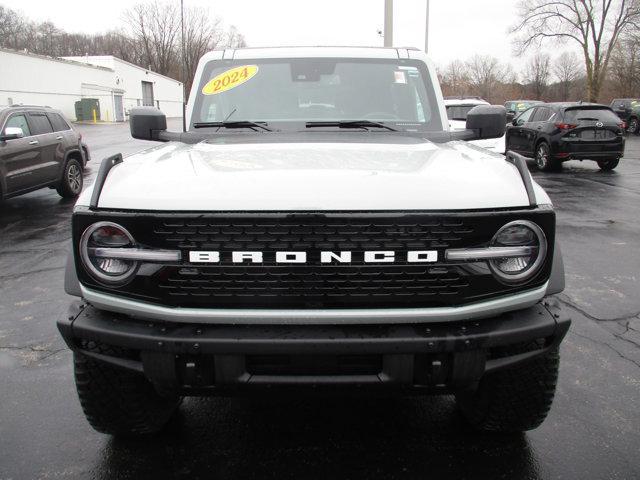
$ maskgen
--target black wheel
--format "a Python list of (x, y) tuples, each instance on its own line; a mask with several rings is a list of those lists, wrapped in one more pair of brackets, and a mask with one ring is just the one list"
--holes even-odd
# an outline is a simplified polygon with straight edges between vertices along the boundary
[(610, 171), (614, 169), (618, 166), (619, 162), (619, 159), (610, 159), (612, 160), (607, 160), (599, 161), (597, 162), (600, 169), (604, 171)]
[[(520, 432), (536, 428), (544, 421), (552, 404), (558, 376), (559, 360), (559, 350), (555, 349), (544, 356), (533, 359), (509, 369), (489, 374), (482, 378), (477, 390), (458, 393), (456, 399), (462, 413), (469, 423), (479, 430), (501, 432)], [(535, 342), (530, 345), (507, 349), (504, 354), (512, 355), (540, 347)]]
[(634, 117), (629, 119), (627, 130), (629, 134), (636, 134), (640, 133), (640, 123), (638, 119), (639, 118)]
[(551, 158), (550, 147), (546, 142), (541, 142), (536, 149), (535, 160), (537, 168), (541, 171), (549, 171), (558, 169), (558, 164)]
[[(87, 419), (93, 428), (100, 432), (115, 435), (139, 435), (156, 433), (164, 427), (179, 404), (181, 398), (172, 394), (160, 395), (149, 381), (140, 374), (103, 363), (79, 353), (74, 353), (74, 371), (77, 390), (81, 405)], [(90, 342), (89, 348), (100, 353), (112, 355), (123, 354), (109, 347), (98, 346)]]
[(64, 198), (72, 198), (76, 197), (81, 193), (83, 185), (83, 169), (80, 162), (74, 158), (70, 158), (67, 162), (64, 169), (63, 177), (60, 183), (56, 188), (58, 194)]

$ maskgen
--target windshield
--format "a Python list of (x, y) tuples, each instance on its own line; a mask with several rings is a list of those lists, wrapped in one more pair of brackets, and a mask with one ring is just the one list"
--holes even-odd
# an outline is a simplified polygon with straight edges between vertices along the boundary
[(574, 109), (565, 110), (564, 118), (564, 122), (569, 123), (576, 123), (582, 121), (589, 122), (596, 121), (614, 123), (619, 123), (620, 121), (619, 117), (612, 111), (606, 108), (578, 108)]
[(469, 111), (479, 105), (474, 104), (472, 105), (451, 105), (446, 107), (447, 116), (449, 120), (455, 120), (466, 121)]
[(275, 59), (240, 61), (212, 61), (205, 66), (194, 105), (191, 125), (215, 122), (264, 122), (279, 129), (300, 129), (300, 122), (342, 122), (366, 120), (392, 126), (398, 130), (417, 130), (442, 131), (435, 92), (424, 63), (408, 60), (307, 58), (303, 59)]
[(518, 113), (522, 112), (534, 105), (541, 102), (512, 101), (514, 102), (508, 102), (504, 105), (507, 111), (512, 111)]

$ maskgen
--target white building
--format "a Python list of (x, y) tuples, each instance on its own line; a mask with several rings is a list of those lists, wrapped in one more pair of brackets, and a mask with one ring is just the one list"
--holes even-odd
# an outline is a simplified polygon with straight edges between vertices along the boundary
[(183, 95), (181, 82), (129, 63), (112, 56), (98, 56), (55, 58), (0, 48), (0, 105), (23, 104), (46, 105), (60, 110), (70, 119), (76, 119), (75, 102), (83, 98), (90, 98), (99, 100), (100, 119), (104, 121), (125, 121), (132, 107), (146, 105), (159, 107), (168, 117), (181, 117)]

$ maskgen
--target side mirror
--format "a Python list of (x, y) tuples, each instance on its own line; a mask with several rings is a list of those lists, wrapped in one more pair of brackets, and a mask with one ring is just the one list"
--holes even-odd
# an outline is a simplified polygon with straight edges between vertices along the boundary
[(3, 134), (1, 135), (0, 136), (0, 140), (3, 141), (22, 138), (24, 137), (24, 133), (21, 127), (6, 127)]
[(504, 106), (488, 105), (479, 105), (470, 110), (467, 115), (466, 125), (466, 129), (473, 131), (475, 140), (484, 139), (500, 138), (504, 135), (506, 128), (506, 110)]
[(515, 126), (519, 126), (519, 119), (517, 118), (513, 118), (513, 120), (511, 122), (512, 125)]
[(157, 108), (153, 107), (135, 107), (130, 110), (130, 131), (133, 138), (144, 140), (159, 140), (159, 133), (167, 130), (166, 116)]

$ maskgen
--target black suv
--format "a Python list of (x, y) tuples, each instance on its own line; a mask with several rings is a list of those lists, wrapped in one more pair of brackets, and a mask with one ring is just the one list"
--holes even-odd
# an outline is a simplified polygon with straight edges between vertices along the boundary
[(614, 99), (611, 103), (610, 107), (622, 120), (626, 122), (627, 131), (632, 134), (636, 134), (640, 133), (640, 98), (632, 99), (629, 98), (625, 99)]
[(596, 161), (602, 170), (610, 170), (615, 169), (624, 153), (624, 124), (611, 108), (604, 105), (585, 103), (544, 103), (528, 109), (515, 118), (506, 131), (506, 148), (526, 156), (535, 158), (537, 167), (544, 172), (561, 167), (562, 162), (574, 159)]
[(69, 198), (78, 196), (82, 190), (83, 182), (83, 169), (88, 159), (88, 150), (81, 140), (81, 135), (72, 128), (59, 111), (46, 107), (22, 106), (0, 107), (0, 200), (12, 197), (45, 187), (55, 188), (62, 197)]

